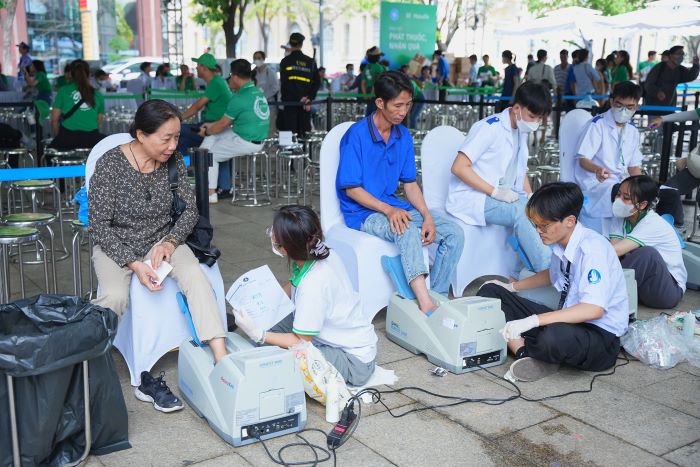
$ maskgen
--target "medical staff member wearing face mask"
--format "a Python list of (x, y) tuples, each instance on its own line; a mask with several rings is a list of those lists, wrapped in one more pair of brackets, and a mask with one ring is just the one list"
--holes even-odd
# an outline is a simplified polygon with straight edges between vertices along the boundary
[(612, 188), (629, 175), (641, 175), (642, 154), (639, 149), (639, 134), (635, 126), (629, 122), (637, 109), (642, 90), (640, 86), (630, 81), (617, 83), (613, 89), (610, 99), (611, 108), (606, 112), (593, 118), (583, 130), (578, 151), (578, 164), (574, 164), (574, 178), (589, 201), (584, 206), (581, 222), (588, 227), (606, 236), (609, 232), (609, 224), (612, 219)]
[(513, 105), (500, 113), (484, 119), (473, 125), (458, 152), (451, 169), (454, 176), (450, 180), (446, 202), (446, 211), (467, 224), (479, 226), (494, 224), (513, 228), (516, 237), (536, 272), (548, 269), (551, 254), (548, 248), (542, 244), (535, 230), (525, 215), (524, 208), (528, 198), (532, 191), (527, 177), (528, 135), (537, 130), (543, 117), (551, 111), (551, 100), (548, 90), (539, 84), (526, 82), (517, 89)]
[(638, 289), (638, 298), (641, 303), (649, 307), (666, 309), (676, 307), (681, 300), (686, 287), (687, 273), (683, 260), (680, 241), (673, 227), (651, 209), (659, 191), (657, 182), (644, 174), (627, 178), (621, 183), (612, 206), (614, 218), (609, 236), (615, 250), (620, 259), (623, 268), (634, 270)]
[(269, 330), (263, 330), (257, 327), (245, 310), (233, 310), (237, 326), (255, 342), (287, 348), (297, 345), (301, 341), (310, 341), (338, 371), (350, 385), (358, 386), (366, 383), (374, 372), (375, 365), (377, 337), (371, 322), (363, 313), (358, 295), (353, 288), (340, 257), (325, 245), (319, 219), (313, 210), (306, 206), (291, 205), (282, 207), (276, 214), (269, 232), (273, 252), (280, 257), (286, 257), (292, 269), (292, 276), (284, 288), (294, 303), (295, 311)]
[[(256, 51), (253, 56), (253, 63), (255, 67), (253, 71), (253, 76), (255, 84), (263, 93), (269, 103), (278, 101), (280, 86), (279, 80), (276, 71), (265, 63), (266, 55), (263, 51)], [(278, 109), (276, 105), (269, 105), (270, 113), (270, 123), (269, 134), (271, 135), (277, 132), (276, 124), (277, 114)]]

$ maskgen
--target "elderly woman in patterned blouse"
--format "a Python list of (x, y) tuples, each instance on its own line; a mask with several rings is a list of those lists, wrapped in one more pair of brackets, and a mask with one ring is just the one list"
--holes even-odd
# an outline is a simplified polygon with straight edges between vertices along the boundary
[[(210, 284), (199, 266), (199, 262), (185, 242), (198, 220), (194, 195), (189, 183), (181, 154), (175, 152), (180, 132), (181, 115), (173, 105), (161, 100), (149, 100), (139, 107), (130, 131), (133, 141), (108, 151), (97, 161), (88, 196), (90, 235), (95, 244), (93, 257), (95, 269), (100, 286), (100, 293), (94, 303), (109, 308), (121, 315), (128, 305), (130, 277), (135, 274), (142, 285), (151, 291), (161, 290), (155, 271), (164, 260), (173, 266), (171, 274), (187, 298), (198, 337), (208, 342), (216, 361), (226, 355), (224, 340), (225, 328), (219, 316), (217, 303)], [(176, 158), (178, 174), (178, 194), (187, 203), (187, 208), (175, 223), (171, 225), (171, 207), (173, 198), (169, 183), (167, 161), (172, 157)], [(150, 267), (145, 261), (150, 259)]]

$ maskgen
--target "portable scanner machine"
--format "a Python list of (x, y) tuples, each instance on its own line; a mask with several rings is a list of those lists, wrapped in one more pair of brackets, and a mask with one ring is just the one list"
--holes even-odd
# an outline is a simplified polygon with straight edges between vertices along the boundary
[(426, 316), (418, 307), (415, 297), (406, 280), (398, 257), (391, 258), (386, 256), (382, 258), (383, 267), (389, 274), (397, 289), (397, 293), (393, 295), (387, 308), (386, 325), (386, 334), (390, 340), (416, 354), (424, 353), (429, 361), (454, 373), (459, 374), (485, 367), (497, 366), (506, 360), (506, 342), (499, 332), (505, 325), (505, 316), (500, 307), (500, 300), (481, 297), (464, 297), (451, 300), (431, 291), (430, 296), (438, 306), (431, 316)]
[[(294, 358), (291, 352), (274, 346), (256, 347), (237, 333), (227, 332), (225, 338), (228, 355), (215, 365), (211, 351), (195, 337), (180, 344), (178, 363), (179, 386), (182, 397), (199, 416), (205, 418), (212, 429), (227, 442), (235, 446), (240, 446), (286, 434), (303, 430), (307, 419), (304, 390), (301, 376), (295, 368)], [(189, 310), (185, 313), (189, 318)]]

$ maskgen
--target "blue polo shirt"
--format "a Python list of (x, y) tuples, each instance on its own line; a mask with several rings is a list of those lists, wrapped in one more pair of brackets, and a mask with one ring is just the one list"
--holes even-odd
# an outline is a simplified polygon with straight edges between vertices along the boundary
[(352, 125), (345, 134), (340, 143), (340, 157), (336, 180), (336, 189), (346, 226), (358, 230), (367, 217), (376, 212), (361, 205), (347, 196), (345, 189), (361, 187), (377, 199), (394, 207), (407, 210), (413, 209), (411, 204), (395, 195), (399, 182), (407, 183), (416, 181), (415, 155), (413, 141), (408, 129), (402, 125), (393, 126), (388, 142), (386, 144), (375, 126), (373, 114)]

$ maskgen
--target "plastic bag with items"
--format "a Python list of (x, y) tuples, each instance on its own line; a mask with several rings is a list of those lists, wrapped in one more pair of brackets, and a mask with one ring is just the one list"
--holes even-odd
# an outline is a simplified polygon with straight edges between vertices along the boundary
[(325, 406), (327, 402), (326, 396), (328, 383), (331, 378), (335, 379), (338, 390), (338, 406), (342, 408), (351, 396), (343, 377), (332, 364), (327, 361), (319, 349), (310, 342), (305, 341), (289, 349), (293, 352), (296, 367), (302, 375), (304, 388), (307, 395)]
[(621, 344), (628, 353), (654, 368), (663, 369), (671, 368), (686, 360), (692, 365), (700, 367), (700, 340), (691, 336), (684, 336), (682, 332), (670, 323), (665, 315), (648, 320), (638, 320), (630, 325), (625, 335), (621, 336)]
[(80, 189), (75, 195), (73, 201), (79, 205), (78, 218), (84, 225), (88, 225), (88, 198), (87, 191), (84, 184)]

